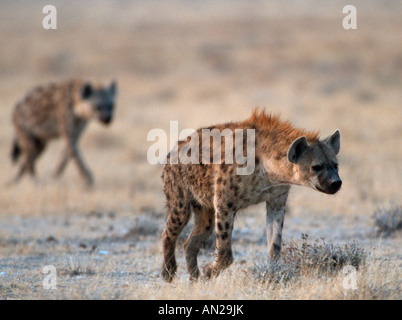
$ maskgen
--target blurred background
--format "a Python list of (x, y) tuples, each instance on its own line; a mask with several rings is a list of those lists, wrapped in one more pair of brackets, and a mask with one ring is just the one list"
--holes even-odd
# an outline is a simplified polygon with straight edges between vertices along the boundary
[[(352, 1), (357, 10), (357, 30), (346, 30), (341, 26), (345, 15), (341, 9), (351, 1), (241, 0), (219, 1), (206, 0), (138, 1), (51, 1), (57, 9), (57, 30), (44, 30), (41, 23), (45, 16), (41, 11), (48, 1), (1, 0), (0, 6), (0, 217), (2, 224), (0, 235), (4, 240), (21, 233), (32, 238), (49, 233), (58, 238), (66, 237), (62, 227), (51, 229), (53, 219), (69, 221), (71, 215), (92, 212), (110, 212), (129, 224), (135, 215), (146, 214), (156, 217), (158, 228), (162, 228), (165, 206), (161, 180), (162, 166), (148, 164), (146, 154), (153, 142), (147, 142), (147, 133), (155, 127), (169, 131), (169, 121), (178, 120), (180, 129), (208, 126), (214, 123), (243, 120), (257, 107), (280, 114), (298, 126), (311, 130), (319, 130), (323, 138), (339, 128), (343, 137), (339, 160), (343, 188), (334, 198), (299, 187), (293, 188), (289, 201), (290, 225), (299, 232), (300, 218), (316, 223), (334, 234), (341, 218), (343, 226), (352, 225), (357, 234), (362, 227), (371, 225), (372, 214), (378, 207), (401, 203), (402, 175), (402, 3), (398, 1)], [(38, 162), (39, 184), (35, 185), (26, 179), (15, 187), (7, 188), (3, 185), (16, 173), (17, 168), (12, 166), (9, 156), (13, 134), (11, 116), (14, 105), (35, 85), (66, 79), (72, 77), (100, 80), (108, 84), (111, 79), (117, 79), (119, 88), (115, 120), (108, 129), (93, 121), (84, 134), (80, 144), (83, 156), (95, 178), (95, 189), (85, 192), (75, 166), (70, 163), (62, 179), (54, 182), (49, 178), (61, 151), (62, 144), (59, 140), (52, 143)], [(259, 214), (255, 221), (259, 226), (264, 220), (264, 205), (248, 210)], [(93, 232), (85, 227), (78, 228), (68, 232)], [(116, 223), (115, 229), (98, 232), (120, 232)]]
[[(9, 154), (13, 131), (10, 119), (14, 105), (34, 85), (75, 77), (100, 80), (107, 83), (114, 78), (118, 79), (119, 93), (115, 122), (108, 130), (93, 122), (82, 138), (81, 144), (84, 156), (96, 179), (98, 192), (115, 192), (128, 207), (152, 206), (163, 209), (160, 178), (161, 167), (148, 165), (145, 152), (152, 143), (146, 140), (147, 132), (153, 128), (161, 128), (169, 132), (169, 120), (179, 120), (179, 129), (196, 128), (218, 122), (245, 119), (256, 106), (280, 114), (303, 128), (321, 130), (323, 138), (339, 127), (342, 133), (341, 174), (345, 181), (343, 190), (336, 202), (346, 207), (341, 210), (360, 210), (355, 201), (367, 202), (371, 205), (399, 200), (402, 180), (402, 123), (402, 69), (401, 4), (396, 1), (354, 1), (357, 11), (357, 30), (345, 30), (342, 26), (344, 1), (190, 1), (53, 1), (57, 10), (57, 30), (44, 30), (42, 26), (44, 1), (2, 0), (0, 6), (0, 103), (1, 183), (7, 181), (16, 172), (9, 159)], [(30, 187), (27, 180), (19, 187), (1, 190), (2, 213), (15, 213), (14, 200), (24, 207), (20, 192)], [(38, 174), (45, 181), (59, 155), (60, 144), (55, 141), (39, 161)], [(70, 164), (61, 183), (52, 183), (49, 192), (55, 192), (64, 185), (69, 191), (80, 183), (76, 168)], [(42, 212), (51, 200), (44, 199), (37, 209)], [(31, 204), (26, 209), (30, 213), (33, 208)], [(105, 200), (103, 196), (99, 200), (99, 206)], [(68, 198), (61, 201), (68, 206)], [(31, 201), (38, 201), (36, 194)]]

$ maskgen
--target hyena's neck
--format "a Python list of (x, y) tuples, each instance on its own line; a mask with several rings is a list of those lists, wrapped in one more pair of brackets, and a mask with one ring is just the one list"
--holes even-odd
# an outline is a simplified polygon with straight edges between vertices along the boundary
[(272, 139), (266, 136), (259, 137), (257, 132), (256, 156), (261, 160), (264, 170), (266, 173), (270, 184), (295, 184), (295, 178), (294, 165), (287, 160), (287, 152), (290, 146), (291, 142), (285, 137), (281, 139)]
[(281, 159), (265, 158), (262, 162), (265, 171), (270, 184), (275, 185), (288, 185), (295, 184), (294, 178), (293, 165), (288, 162), (285, 158)]

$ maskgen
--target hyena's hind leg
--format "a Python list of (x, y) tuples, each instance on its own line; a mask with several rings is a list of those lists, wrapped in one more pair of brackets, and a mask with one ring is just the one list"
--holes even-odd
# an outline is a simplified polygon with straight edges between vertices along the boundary
[[(174, 199), (168, 200), (168, 212), (165, 229), (163, 233), (163, 257), (162, 276), (166, 282), (170, 282), (172, 281), (177, 269), (177, 265), (175, 255), (176, 242), (183, 229), (187, 224), (189, 220), (191, 212), (190, 206), (190, 202), (183, 198)], [(180, 193), (183, 194), (183, 191), (179, 185)], [(175, 191), (171, 190), (166, 192), (173, 192)]]
[(198, 278), (200, 274), (197, 261), (197, 257), (198, 253), (201, 248), (206, 242), (210, 236), (213, 230), (214, 224), (214, 209), (207, 209), (202, 207), (198, 204), (193, 203), (194, 217), (194, 227), (192, 232), (185, 243), (183, 247), (185, 251), (186, 260), (187, 266), (188, 271), (190, 275), (190, 281)]
[(9, 184), (13, 184), (18, 182), (24, 174), (28, 174), (34, 179), (36, 174), (35, 169), (35, 164), (37, 159), (43, 151), (45, 149), (46, 143), (45, 141), (36, 137), (27, 135), (20, 139), (16, 140), (14, 143), (12, 155), (13, 157), (13, 161), (16, 162), (20, 154), (22, 159), (17, 175), (15, 177)]

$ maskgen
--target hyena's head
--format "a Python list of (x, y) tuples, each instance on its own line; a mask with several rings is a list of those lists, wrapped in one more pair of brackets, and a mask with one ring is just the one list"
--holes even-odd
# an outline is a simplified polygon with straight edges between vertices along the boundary
[(111, 81), (113, 82), (107, 87), (100, 86), (96, 86), (90, 83), (84, 83), (81, 88), (80, 93), (80, 101), (75, 108), (76, 114), (84, 118), (88, 119), (93, 118), (97, 119), (104, 124), (107, 125), (112, 121), (116, 97), (117, 89), (117, 85), (115, 81)]
[(335, 194), (341, 188), (342, 182), (338, 173), (338, 163), (336, 157), (340, 149), (340, 133), (337, 129), (333, 134), (324, 140), (311, 143), (308, 142), (305, 136), (296, 139), (291, 145), (288, 150), (287, 156), (289, 161), (294, 164), (294, 183), (307, 186), (319, 191), (329, 194)]

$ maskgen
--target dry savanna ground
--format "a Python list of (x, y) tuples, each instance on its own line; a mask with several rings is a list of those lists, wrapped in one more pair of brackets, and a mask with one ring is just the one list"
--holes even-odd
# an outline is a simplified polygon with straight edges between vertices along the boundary
[[(0, 299), (401, 299), (401, 232), (381, 228), (375, 218), (395, 212), (396, 230), (401, 215), (402, 167), (402, 19), (402, 4), (397, 1), (354, 1), (358, 13), (357, 30), (344, 30), (342, 25), (344, 1), (141, 1), (53, 1), (58, 11), (58, 30), (45, 31), (42, 27), (44, 1), (0, 1)], [(155, 127), (168, 131), (171, 119), (178, 121), (180, 130), (247, 118), (255, 107), (263, 107), (304, 128), (320, 130), (323, 137), (339, 128), (343, 136), (339, 160), (343, 189), (333, 197), (295, 186), (290, 193), (284, 231), (285, 250), (279, 266), (266, 265), (265, 213), (263, 205), (251, 207), (236, 216), (233, 244), (235, 263), (216, 280), (189, 283), (185, 268), (183, 251), (178, 248), (179, 275), (172, 284), (165, 284), (160, 277), (161, 258), (161, 233), (164, 227), (165, 205), (160, 176), (162, 167), (147, 162), (147, 151), (153, 142), (147, 141), (147, 133)], [(91, 192), (85, 189), (73, 164), (69, 165), (59, 182), (50, 178), (62, 147), (60, 140), (52, 143), (38, 162), (38, 183), (26, 179), (16, 186), (7, 188), (4, 184), (17, 173), (9, 158), (13, 131), (11, 117), (13, 106), (31, 86), (74, 76), (105, 81), (117, 78), (119, 90), (115, 121), (108, 129), (93, 121), (80, 141), (83, 156), (94, 174), (95, 186)], [(355, 290), (346, 286), (343, 265), (358, 265)], [(41, 273), (48, 264), (54, 266), (57, 273), (55, 289), (46, 289), (50, 274)], [(201, 265), (213, 259), (213, 242), (200, 252)], [(191, 230), (191, 222), (179, 243)], [(324, 260), (325, 267), (316, 264)]]

